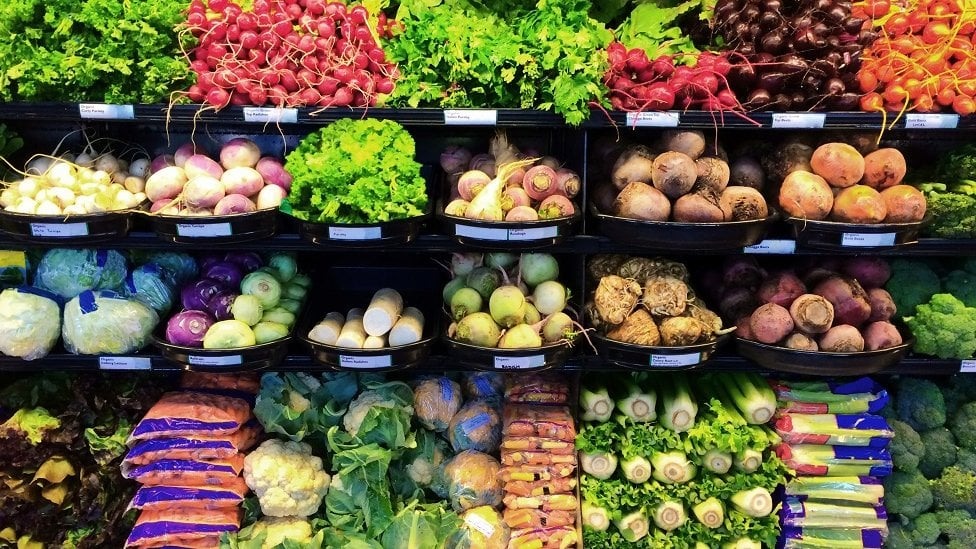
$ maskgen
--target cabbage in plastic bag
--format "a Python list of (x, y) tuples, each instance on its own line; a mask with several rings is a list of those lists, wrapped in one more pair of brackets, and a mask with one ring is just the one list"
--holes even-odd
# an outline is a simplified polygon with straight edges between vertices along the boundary
[(133, 252), (132, 258), (134, 263), (141, 265), (143, 264), (154, 263), (163, 268), (167, 277), (171, 279), (171, 284), (175, 286), (181, 286), (196, 277), (199, 271), (196, 260), (190, 254), (179, 252)]
[(152, 308), (159, 313), (164, 314), (172, 307), (174, 296), (174, 289), (167, 280), (167, 273), (157, 263), (147, 263), (136, 268), (126, 277), (123, 289), (123, 296), (133, 298)]
[(487, 454), (472, 450), (468, 450), (458, 454), (444, 464), (439, 473), (443, 478), (441, 479), (447, 487), (447, 497), (455, 511), (460, 512), (476, 507), (487, 505), (493, 507), (501, 504), (503, 496), (503, 486), (499, 478), (500, 464), (495, 458)]
[(72, 249), (52, 249), (46, 253), (41, 260), (35, 278), (35, 285), (52, 292), (67, 300), (73, 298), (87, 290), (115, 290), (120, 288), (127, 274), (126, 258), (116, 250)]
[(507, 549), (511, 532), (499, 512), (490, 506), (481, 506), (467, 510), (461, 515), (462, 525), (448, 541), (447, 547), (454, 549)]
[(459, 384), (445, 377), (437, 377), (422, 380), (414, 389), (414, 408), (419, 422), (426, 429), (438, 432), (446, 430), (450, 422), (461, 406), (461, 392)]
[(32, 360), (46, 356), (57, 341), (61, 331), (61, 311), (54, 295), (34, 288), (25, 287), (16, 289), (7, 289), (0, 292), (0, 354)]
[(485, 401), (471, 401), (464, 405), (451, 420), (448, 429), (448, 437), (452, 447), (457, 453), (466, 450), (474, 450), (493, 453), (497, 451), (501, 440), (501, 423), (499, 415), (495, 408)]
[(68, 302), (65, 308), (62, 332), (65, 348), (71, 353), (92, 355), (129, 353), (140, 349), (145, 346), (153, 330), (160, 318), (153, 309), (133, 299), (127, 299), (113, 292), (107, 291), (96, 292), (86, 291)]

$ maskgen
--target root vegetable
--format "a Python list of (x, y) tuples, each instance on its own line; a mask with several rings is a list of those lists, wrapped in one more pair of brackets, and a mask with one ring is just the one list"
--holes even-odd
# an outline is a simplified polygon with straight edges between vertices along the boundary
[(605, 276), (615, 274), (621, 265), (630, 257), (622, 254), (600, 254), (590, 258), (587, 262), (587, 275), (596, 282)]
[(858, 183), (864, 175), (865, 169), (865, 159), (854, 147), (845, 143), (835, 143), (823, 144), (815, 150), (810, 161), (813, 172), (824, 178), (831, 187), (844, 188), (849, 187)]
[(729, 166), (730, 172), (729, 185), (749, 187), (757, 190), (762, 191), (765, 185), (765, 174), (759, 161), (752, 157), (746, 156), (734, 159)]
[(567, 307), (567, 290), (562, 284), (554, 280), (550, 280), (539, 284), (535, 287), (532, 297), (532, 302), (540, 314), (545, 315), (550, 315), (561, 311)]
[(258, 209), (261, 210), (265, 209), (278, 208), (288, 193), (285, 189), (277, 185), (270, 184), (264, 186), (258, 193), (256, 203)]
[(524, 313), (525, 297), (519, 288), (515, 286), (508, 285), (497, 288), (491, 295), (489, 299), (489, 311), (494, 321), (502, 327), (508, 328), (524, 322)]
[(891, 295), (884, 288), (873, 288), (867, 291), (871, 309), (871, 313), (868, 319), (869, 322), (880, 321), (887, 321), (891, 319), (897, 311), (896, 306)]
[(877, 321), (869, 324), (865, 327), (863, 335), (865, 350), (871, 351), (889, 348), (902, 344), (903, 340), (901, 335), (896, 326), (886, 321)]
[(854, 185), (843, 189), (835, 196), (833, 210), (830, 217), (837, 221), (862, 224), (874, 224), (882, 222), (887, 216), (887, 210), (885, 202), (878, 191), (865, 185)]
[(483, 299), (480, 293), (469, 287), (462, 287), (454, 292), (449, 301), (449, 305), (452, 317), (457, 321), (472, 313), (480, 311), (483, 304)]
[(450, 145), (440, 154), (440, 166), (447, 174), (453, 174), (462, 172), (470, 162), (473, 154), (467, 149), (463, 147), (455, 145)]
[(618, 189), (609, 183), (600, 183), (594, 188), (592, 195), (592, 202), (600, 213), (614, 213), (614, 203), (618, 193)]
[(522, 184), (523, 188), (532, 199), (541, 201), (554, 193), (557, 188), (557, 174), (552, 168), (542, 165), (530, 167), (525, 173)]
[[(182, 168), (190, 157), (196, 155), (206, 155), (206, 150), (190, 142), (189, 142), (179, 146), (171, 157), (173, 163), (171, 164)], [(157, 171), (154, 167), (151, 171)]]
[(508, 211), (505, 217), (505, 221), (515, 222), (530, 221), (535, 221), (539, 220), (539, 215), (536, 210), (528, 206), (517, 206)]
[(761, 303), (775, 303), (784, 307), (789, 307), (794, 300), (800, 296), (806, 293), (806, 288), (802, 281), (791, 271), (782, 271), (774, 274), (760, 285), (757, 295)]
[(496, 347), (501, 336), (501, 330), (488, 313), (480, 312), (476, 312), (466, 316), (459, 321), (457, 325), (455, 337), (460, 342), (478, 346), (491, 348)]
[(545, 253), (523, 253), (520, 258), (519, 263), (519, 273), (522, 281), (528, 285), (534, 287), (544, 282), (557, 279), (559, 275), (559, 263), (553, 255)]
[(228, 194), (216, 204), (213, 214), (219, 216), (253, 212), (256, 210), (256, 204), (247, 197), (240, 194)]
[(907, 171), (906, 161), (901, 152), (893, 148), (881, 148), (864, 157), (864, 171), (862, 183), (877, 189), (884, 189), (898, 185), (903, 181)]
[(835, 323), (859, 326), (870, 317), (871, 309), (867, 294), (861, 285), (856, 280), (846, 277), (832, 276), (816, 285), (812, 293), (825, 297), (834, 307)]
[(308, 334), (308, 339), (327, 345), (335, 345), (345, 322), (345, 317), (340, 312), (329, 312), (326, 317), (312, 328)]
[(531, 207), (531, 200), (527, 193), (520, 187), (509, 187), (504, 190), (502, 196), (501, 201), (502, 209), (506, 214), (514, 208), (520, 206), (527, 207)]
[(418, 342), (422, 338), (425, 319), (423, 313), (415, 307), (405, 307), (400, 317), (396, 322), (388, 335), (388, 342), (391, 347), (406, 345)]
[(520, 349), (541, 347), (543, 342), (541, 335), (531, 326), (527, 324), (519, 324), (505, 331), (502, 335), (498, 342), (498, 348), (511, 349)]
[(629, 316), (636, 306), (642, 291), (641, 285), (633, 280), (625, 279), (615, 275), (602, 277), (594, 294), (594, 302), (600, 318), (605, 322), (612, 325), (619, 325)]
[(197, 208), (214, 208), (226, 194), (223, 186), (220, 181), (206, 175), (202, 175), (191, 178), (184, 187), (183, 192), (183, 198), (190, 207)]
[(198, 175), (207, 175), (216, 179), (220, 179), (224, 171), (220, 164), (207, 156), (202, 154), (195, 154), (186, 159), (183, 168), (188, 178), (192, 178)]
[(648, 221), (667, 221), (670, 215), (671, 205), (668, 199), (662, 192), (648, 184), (636, 181), (627, 184), (614, 200), (612, 212), (617, 216)]
[(789, 174), (799, 171), (812, 172), (810, 161), (814, 150), (803, 142), (792, 141), (788, 142), (774, 150), (772, 154), (767, 155), (762, 158), (762, 165), (768, 178), (773, 181), (783, 181)]
[(504, 182), (505, 189), (512, 188), (522, 188), (522, 184), (526, 171), (524, 168), (519, 168), (511, 172), (511, 173)]
[(369, 335), (364, 341), (362, 349), (379, 349), (384, 348), (388, 346), (386, 336), (375, 336)]
[(909, 185), (896, 185), (884, 189), (880, 192), (880, 196), (886, 208), (887, 214), (883, 221), (887, 223), (897, 223), (918, 222), (924, 218), (927, 206), (925, 196), (917, 189)]
[(684, 313), (687, 306), (689, 289), (685, 282), (677, 278), (666, 276), (655, 276), (647, 278), (643, 290), (641, 303), (652, 315), (660, 317), (665, 316), (677, 316)]
[(767, 276), (767, 272), (762, 268), (754, 258), (750, 257), (739, 257), (737, 258), (729, 258), (723, 266), (722, 273), (722, 281), (724, 285), (732, 287), (757, 288)]
[(751, 330), (750, 319), (750, 315), (748, 315), (737, 319), (734, 334), (737, 337), (749, 340), (755, 340), (755, 337)]
[(221, 166), (226, 170), (237, 167), (244, 167), (253, 168), (261, 158), (260, 150), (256, 143), (247, 138), (241, 137), (229, 140), (220, 150), (219, 157)]
[(691, 191), (698, 176), (698, 171), (694, 160), (689, 156), (679, 152), (668, 152), (660, 154), (654, 159), (651, 175), (653, 186), (670, 198), (675, 199)]
[(697, 172), (696, 187), (701, 188), (707, 188), (717, 193), (721, 193), (728, 185), (730, 181), (730, 167), (726, 162), (718, 158), (712, 157), (703, 157), (695, 160), (696, 168)]
[(827, 332), (833, 324), (834, 318), (834, 312), (833, 305), (822, 296), (814, 294), (803, 294), (795, 299), (789, 307), (789, 311), (794, 323), (795, 328), (807, 334), (818, 334)]
[(725, 214), (719, 204), (716, 195), (712, 192), (703, 189), (702, 192), (690, 193), (682, 196), (675, 201), (673, 208), (673, 218), (675, 222), (696, 223), (716, 223), (725, 221)]
[(549, 155), (540, 157), (536, 164), (540, 166), (548, 167), (555, 171), (561, 167), (561, 163), (559, 159)]
[(644, 308), (639, 308), (629, 315), (622, 324), (613, 328), (606, 334), (609, 339), (637, 345), (652, 346), (660, 345), (661, 337), (659, 329), (650, 314)]
[(824, 179), (818, 175), (804, 170), (799, 170), (791, 173), (784, 179), (779, 192), (778, 202), (781, 208), (791, 216), (803, 219), (816, 220), (826, 219), (833, 207), (834, 198), (830, 187)]
[(538, 215), (540, 219), (553, 219), (571, 216), (575, 213), (575, 207), (569, 198), (558, 194), (554, 194), (545, 198), (540, 204), (538, 208)]
[(757, 341), (768, 344), (773, 344), (781, 340), (794, 330), (794, 323), (789, 311), (785, 308), (774, 303), (767, 303), (757, 308), (750, 317), (750, 330)]
[[(574, 336), (575, 324), (572, 318), (564, 312), (560, 311), (549, 316), (542, 327), (542, 337), (544, 342), (548, 344), (555, 343), (569, 339)], [(527, 322), (527, 324), (534, 324), (538, 322)], [(531, 303), (526, 305), (531, 308)]]
[(855, 279), (866, 289), (883, 287), (890, 277), (891, 273), (890, 267), (886, 260), (880, 257), (874, 256), (859, 256), (843, 260), (840, 266), (841, 272)]
[(262, 157), (253, 168), (260, 174), (265, 182), (271, 184), (281, 187), (286, 191), (290, 190), (293, 178), (288, 172), (284, 170), (284, 167), (280, 160), (272, 157)]
[(711, 334), (709, 328), (696, 319), (691, 317), (672, 317), (664, 319), (660, 322), (658, 327), (661, 335), (661, 341), (663, 345), (672, 347), (693, 345), (699, 342), (704, 338)]
[(646, 147), (639, 145), (634, 145), (625, 149), (615, 162), (611, 172), (611, 182), (618, 191), (622, 190), (633, 182), (640, 182), (645, 183), (651, 181), (655, 155)]
[(749, 316), (759, 304), (753, 291), (747, 288), (741, 287), (727, 289), (719, 303), (719, 311), (723, 317), (737, 319)]
[(146, 182), (145, 189), (146, 194), (150, 201), (155, 202), (162, 200), (170, 200), (176, 198), (182, 191), (184, 186), (188, 180), (186, 173), (182, 168), (172, 166), (168, 166), (157, 171), (150, 175)]
[(828, 352), (838, 352), (843, 353), (860, 352), (864, 350), (865, 342), (863, 337), (856, 327), (846, 324), (841, 324), (830, 328), (820, 339), (819, 344), (820, 350)]
[(335, 345), (339, 347), (350, 348), (357, 348), (361, 349), (365, 343), (367, 335), (363, 327), (363, 317), (364, 311), (360, 308), (356, 308), (350, 310), (346, 316), (346, 320), (336, 341)]
[(541, 321), (542, 319), (541, 313), (538, 310), (532, 303), (526, 302), (524, 309), (524, 313), (525, 323), (530, 324), (535, 324)]
[(660, 144), (660, 150), (679, 152), (688, 156), (693, 159), (697, 159), (704, 154), (706, 147), (706, 140), (703, 132), (695, 130), (669, 130), (662, 133)]
[(768, 216), (768, 207), (765, 199), (759, 191), (749, 187), (730, 186), (725, 188), (720, 197), (719, 204), (727, 221), (744, 221), (764, 219)]
[(403, 306), (403, 299), (399, 292), (391, 288), (383, 288), (375, 292), (365, 312), (363, 319), (363, 327), (367, 334), (373, 336), (380, 336), (389, 332), (400, 316)]
[(487, 174), (479, 170), (469, 170), (460, 175), (457, 185), (458, 191), (461, 198), (468, 201), (472, 200), (492, 180)]
[(819, 347), (815, 340), (814, 340), (807, 335), (799, 332), (794, 332), (787, 337), (783, 342), (783, 346), (790, 349), (809, 351), (818, 351)]
[(567, 168), (560, 168), (556, 170), (556, 192), (568, 198), (572, 198), (576, 196), (581, 189), (581, 182), (577, 173)]
[(445, 207), (444, 214), (457, 217), (466, 217), (466, 212), (471, 203), (466, 200), (458, 198), (458, 199), (453, 200)]

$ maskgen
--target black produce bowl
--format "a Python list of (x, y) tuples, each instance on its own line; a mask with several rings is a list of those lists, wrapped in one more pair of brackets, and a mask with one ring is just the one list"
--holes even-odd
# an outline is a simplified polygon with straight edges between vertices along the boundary
[[(159, 349), (162, 357), (181, 366), (185, 369), (193, 371), (225, 373), (260, 370), (276, 367), (287, 355), (292, 335), (274, 341), (247, 347), (228, 349), (206, 349), (175, 345), (166, 341), (162, 331), (158, 330), (152, 336), (152, 344)], [(166, 323), (160, 323), (164, 328)]]
[(763, 240), (771, 224), (777, 220), (779, 216), (775, 212), (760, 220), (722, 222), (718, 223), (690, 223), (666, 221), (649, 221), (625, 218), (600, 213), (591, 205), (591, 212), (595, 219), (599, 232), (611, 239), (628, 245), (672, 251), (677, 250), (688, 252), (708, 252), (740, 250)]
[(902, 223), (858, 224), (829, 221), (817, 221), (787, 216), (784, 220), (791, 226), (798, 245), (809, 248), (837, 251), (843, 250), (852, 252), (888, 250), (902, 248), (916, 244), (922, 227), (928, 222), (929, 217), (918, 222)]
[(124, 237), (128, 234), (132, 224), (131, 217), (133, 210), (117, 210), (92, 214), (44, 216), (4, 211), (0, 211), (0, 232), (31, 242), (44, 243), (60, 243), (83, 244), (109, 241)]
[(304, 239), (316, 245), (328, 247), (377, 247), (392, 246), (409, 243), (415, 239), (425, 222), (431, 217), (429, 213), (421, 216), (384, 222), (356, 224), (337, 224), (321, 223), (305, 221), (295, 218), (300, 236)]
[(437, 217), (447, 234), (454, 237), (458, 243), (483, 249), (513, 251), (538, 249), (556, 244), (575, 234), (576, 227), (582, 217), (578, 209), (573, 215), (555, 219), (520, 222), (492, 221), (475, 220), (444, 214), (443, 205), (439, 203)]
[(857, 376), (877, 373), (900, 362), (914, 343), (914, 337), (905, 337), (900, 345), (882, 350), (847, 353), (795, 350), (736, 337), (736, 345), (738, 354), (768, 369), (783, 372), (820, 376)]
[(305, 335), (300, 336), (305, 345), (311, 350), (313, 359), (317, 362), (335, 370), (382, 372), (400, 370), (418, 365), (427, 359), (436, 336), (436, 329), (427, 327), (421, 340), (413, 344), (377, 349), (359, 349), (343, 348), (312, 341)]
[(564, 363), (573, 350), (568, 343), (557, 343), (535, 348), (523, 349), (505, 349), (481, 347), (459, 342), (446, 336), (442, 338), (447, 348), (447, 355), (453, 360), (480, 370), (493, 371), (508, 371), (517, 372), (538, 371), (560, 366)]
[(591, 337), (600, 357), (609, 362), (630, 368), (653, 371), (669, 371), (695, 369), (705, 363), (715, 351), (729, 340), (732, 334), (725, 334), (710, 342), (688, 346), (672, 347), (638, 345), (612, 340), (601, 334), (595, 333)]
[(181, 216), (149, 214), (151, 228), (164, 240), (181, 244), (229, 244), (245, 242), (270, 237), (275, 234), (278, 209), (271, 208), (252, 212), (222, 216)]

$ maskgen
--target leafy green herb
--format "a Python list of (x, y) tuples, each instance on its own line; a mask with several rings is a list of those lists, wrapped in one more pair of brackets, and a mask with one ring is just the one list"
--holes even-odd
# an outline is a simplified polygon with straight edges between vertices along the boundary
[(639, 4), (617, 30), (617, 39), (629, 49), (638, 48), (645, 51), (648, 58), (652, 60), (663, 55), (677, 55), (676, 62), (689, 62), (699, 51), (685, 31), (678, 26), (677, 19), (701, 7), (702, 0), (688, 0), (671, 7), (665, 2), (650, 1)]

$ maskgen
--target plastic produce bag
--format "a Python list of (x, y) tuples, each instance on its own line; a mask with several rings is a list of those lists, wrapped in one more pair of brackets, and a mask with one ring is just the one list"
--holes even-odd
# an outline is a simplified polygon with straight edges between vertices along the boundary
[(213, 547), (218, 547), (220, 534), (224, 532), (236, 532), (240, 527), (240, 517), (238, 509), (205, 510), (207, 511), (187, 509), (178, 513), (171, 513), (164, 511), (142, 511), (126, 543), (126, 548), (147, 547), (177, 547), (189, 544), (199, 547), (206, 543)]
[(234, 509), (243, 502), (246, 492), (218, 487), (199, 488), (168, 486), (144, 486), (137, 491), (129, 506), (133, 508), (178, 514), (183, 511), (189, 509), (202, 511), (220, 509)]
[(414, 409), (418, 420), (425, 429), (441, 432), (447, 429), (450, 422), (461, 406), (461, 389), (457, 383), (445, 377), (438, 377), (421, 380), (414, 390)]
[(784, 443), (775, 447), (776, 455), (784, 461), (785, 465), (800, 475), (833, 476), (867, 476), (884, 477), (890, 475), (892, 470), (891, 456), (886, 449), (804, 444), (791, 445)]
[(507, 549), (510, 535), (510, 528), (503, 522), (500, 514), (493, 508), (489, 506), (480, 506), (468, 510), (461, 515), (462, 525), (449, 540), (448, 547), (455, 549)]
[(123, 294), (127, 297), (131, 297), (152, 308), (158, 313), (163, 314), (169, 311), (172, 306), (174, 297), (174, 289), (166, 279), (166, 274), (160, 266), (154, 263), (147, 263), (136, 268), (126, 277), (123, 288)]
[(774, 424), (775, 429), (785, 442), (793, 444), (827, 444), (845, 446), (857, 446), (886, 447), (894, 436), (894, 432), (883, 417), (867, 414), (787, 414), (778, 415)]
[(154, 310), (135, 300), (125, 298), (114, 292), (106, 291), (97, 292), (85, 291), (69, 301), (65, 307), (62, 334), (65, 347), (70, 353), (93, 355), (130, 353), (138, 350), (146, 345), (152, 332), (159, 320), (159, 316)]
[(484, 400), (495, 403), (500, 402), (505, 389), (505, 380), (504, 375), (496, 372), (468, 372), (464, 374), (462, 387), (466, 398), (470, 400)]
[(245, 400), (229, 396), (192, 391), (178, 391), (164, 394), (147, 412), (133, 430), (127, 443), (131, 446), (136, 441), (172, 437), (196, 438), (201, 437), (214, 437), (231, 435), (239, 431), (252, 416), (250, 403)]
[(884, 540), (884, 531), (858, 528), (854, 529), (828, 528), (806, 528), (788, 527), (783, 529), (777, 545), (777, 549), (882, 549)]
[(61, 331), (61, 309), (56, 296), (45, 291), (29, 287), (16, 288), (0, 291), (0, 353), (29, 360), (34, 360), (46, 356), (57, 341)]
[(847, 528), (854, 529), (866, 528), (875, 529), (882, 529), (886, 527), (887, 515), (884, 505), (846, 505), (835, 503), (827, 503), (804, 501), (794, 497), (786, 497), (783, 502), (780, 514), (781, 525), (785, 527), (821, 527), (841, 529)]
[(67, 300), (73, 298), (87, 290), (119, 290), (127, 274), (126, 258), (116, 250), (72, 249), (53, 249), (45, 253), (40, 262), (35, 277), (35, 285), (52, 292)]
[(795, 496), (801, 499), (854, 502), (875, 505), (881, 503), (884, 493), (883, 485), (879, 479), (867, 476), (852, 476), (808, 477), (803, 476), (790, 480), (785, 486), (785, 496)]
[(876, 413), (887, 404), (889, 397), (887, 391), (873, 380), (866, 377), (848, 382), (798, 381), (773, 381), (771, 384), (781, 404), (779, 411), (811, 414), (838, 413)]
[(180, 286), (192, 280), (199, 272), (198, 266), (196, 260), (188, 254), (179, 252), (153, 252), (146, 254), (141, 253), (137, 255), (134, 251), (133, 261), (139, 265), (151, 263), (154, 263), (162, 267), (165, 272), (165, 276), (170, 279), (173, 286)]
[(237, 454), (229, 458), (218, 460), (158, 460), (145, 465), (131, 465), (124, 463), (120, 466), (123, 478), (132, 479), (144, 485), (162, 486), (207, 487), (228, 487), (233, 488), (240, 485), (243, 480), (240, 476), (244, 466), (244, 454)]
[(500, 465), (495, 458), (487, 454), (472, 450), (467, 450), (458, 454), (444, 464), (440, 472), (443, 477), (443, 482), (447, 487), (447, 497), (455, 511), (460, 512), (476, 507), (486, 505), (494, 507), (502, 504), (503, 490), (499, 477)]
[(452, 447), (457, 453), (466, 450), (475, 450), (483, 452), (494, 452), (498, 449), (501, 438), (501, 422), (497, 411), (489, 403), (482, 401), (473, 401), (464, 405), (451, 420), (448, 429), (448, 437)]

